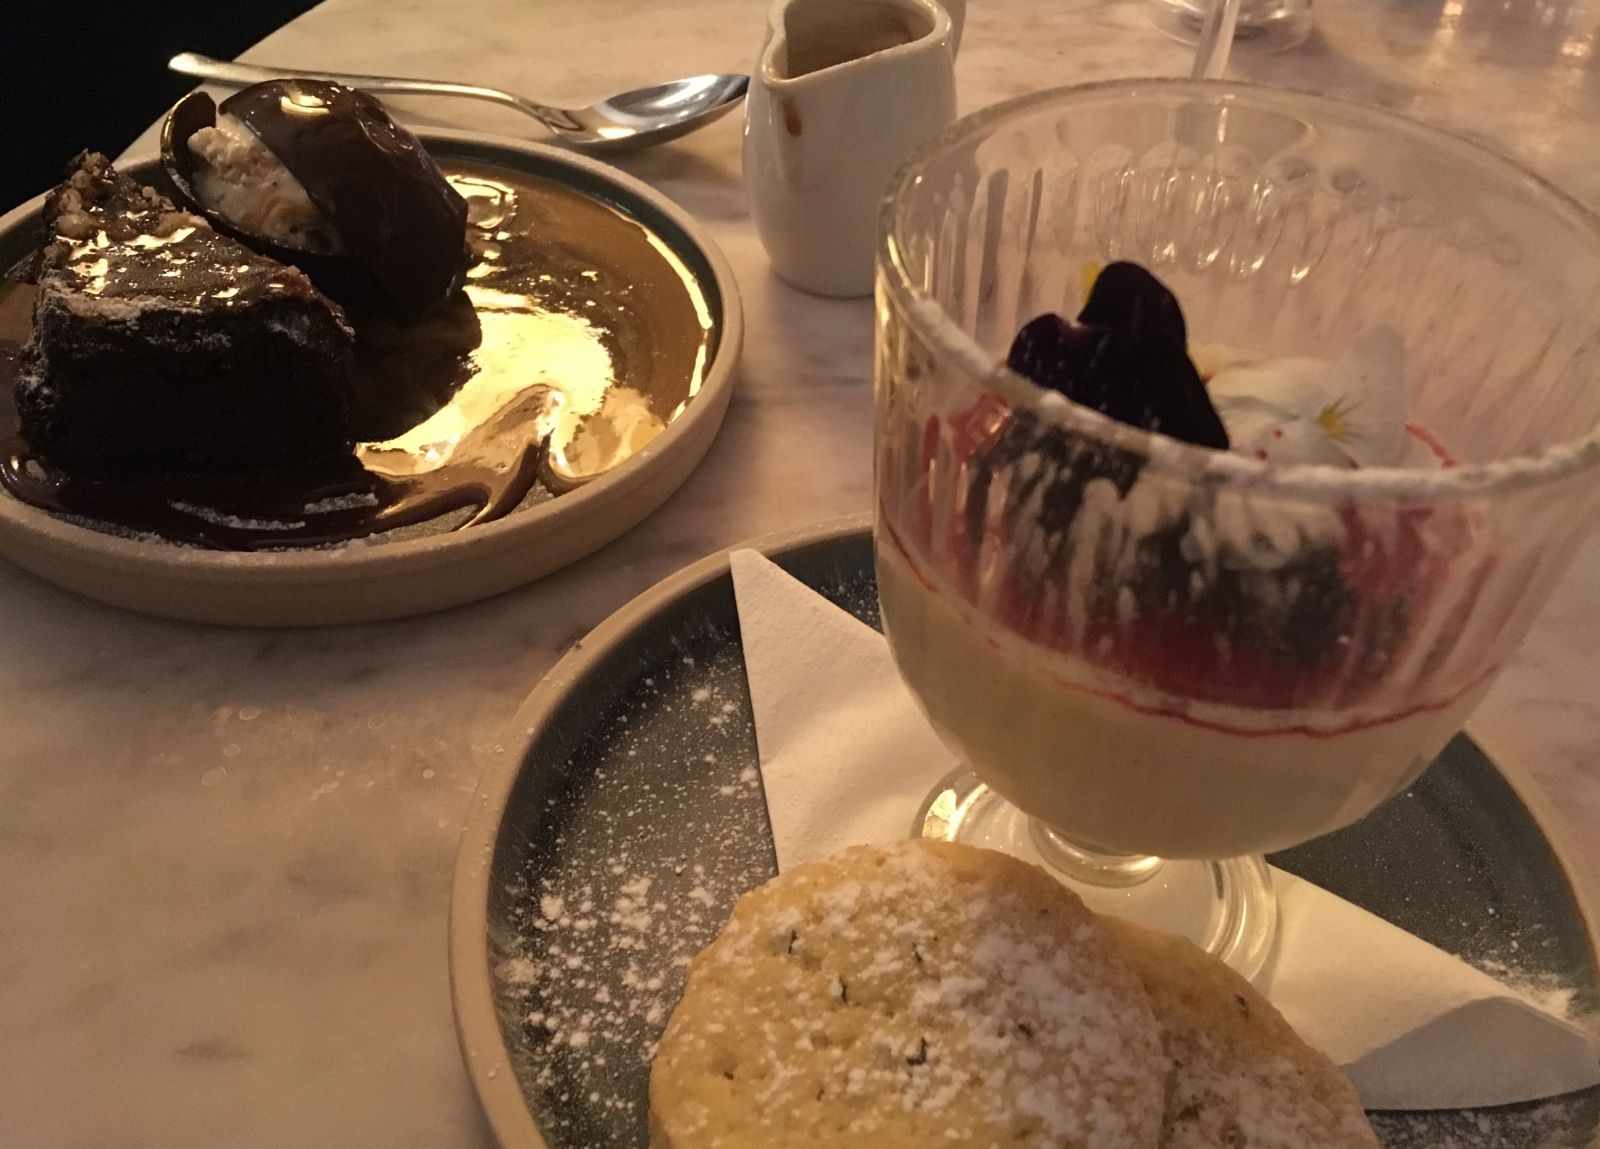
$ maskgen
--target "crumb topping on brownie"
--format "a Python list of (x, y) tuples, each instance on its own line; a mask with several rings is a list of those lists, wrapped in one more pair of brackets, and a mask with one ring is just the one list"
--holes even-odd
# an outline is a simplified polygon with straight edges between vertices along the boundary
[(69, 178), (48, 198), (43, 215), (53, 237), (43, 251), (38, 278), (42, 305), (50, 306), (52, 297), (75, 315), (123, 323), (137, 322), (145, 312), (243, 307), (270, 298), (319, 298), (309, 279), (300, 270), (260, 256), (243, 244), (213, 230), (206, 219), (178, 208), (160, 193), (116, 171), (103, 154), (85, 153), (77, 159)]

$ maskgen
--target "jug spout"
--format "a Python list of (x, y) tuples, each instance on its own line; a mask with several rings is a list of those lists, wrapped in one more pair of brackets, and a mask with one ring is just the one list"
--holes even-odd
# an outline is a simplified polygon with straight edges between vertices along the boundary
[(770, 36), (760, 66), (770, 83), (786, 86), (849, 65), (861, 67), (883, 62), (884, 57), (922, 48), (924, 41), (944, 41), (945, 48), (953, 52), (953, 29), (947, 12), (935, 11), (943, 5), (923, 3), (901, 3), (896, 0), (781, 0), (770, 14)]
[(933, 0), (779, 0), (770, 11), (767, 38), (754, 74), (745, 114), (744, 165), (747, 190), (758, 231), (779, 275), (804, 289), (829, 296), (870, 294), (877, 205), (894, 171), (916, 146), (955, 118), (953, 27), (947, 10)]

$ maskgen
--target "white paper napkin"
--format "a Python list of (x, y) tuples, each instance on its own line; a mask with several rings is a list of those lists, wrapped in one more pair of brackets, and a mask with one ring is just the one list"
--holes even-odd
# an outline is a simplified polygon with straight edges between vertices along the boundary
[[(1275, 870), (1280, 922), (1274, 952), (1257, 983), (1303, 1037), (1343, 1066), (1369, 1109), (1467, 1108), (1528, 1101), (1600, 1084), (1600, 1044), (1582, 1028), (1542, 1010), (1529, 997), (1309, 882)], [(848, 845), (907, 836), (919, 801), (954, 763), (897, 674), (885, 639), (751, 550), (732, 555), (732, 568), (756, 726), (762, 777), (781, 870), (828, 855)]]

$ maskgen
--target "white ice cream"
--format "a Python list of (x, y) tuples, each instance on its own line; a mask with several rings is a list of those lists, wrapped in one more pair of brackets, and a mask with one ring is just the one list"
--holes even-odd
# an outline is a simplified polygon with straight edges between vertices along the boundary
[(197, 130), (187, 143), (199, 166), (195, 176), (195, 191), (209, 208), (244, 232), (298, 250), (326, 253), (339, 250), (336, 236), (302, 184), (242, 121), (225, 113), (217, 118), (216, 125)]

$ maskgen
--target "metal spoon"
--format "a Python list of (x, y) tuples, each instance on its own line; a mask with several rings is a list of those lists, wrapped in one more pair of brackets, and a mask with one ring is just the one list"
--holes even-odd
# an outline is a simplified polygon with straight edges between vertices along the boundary
[(652, 145), (686, 134), (726, 113), (747, 91), (749, 76), (737, 74), (704, 74), (622, 93), (583, 108), (569, 109), (548, 106), (499, 89), (444, 81), (324, 72), (222, 61), (186, 51), (171, 58), (168, 65), (171, 71), (226, 86), (240, 87), (282, 77), (299, 77), (329, 81), (375, 93), (468, 97), (506, 105), (541, 121), (558, 140), (587, 151), (618, 151)]

